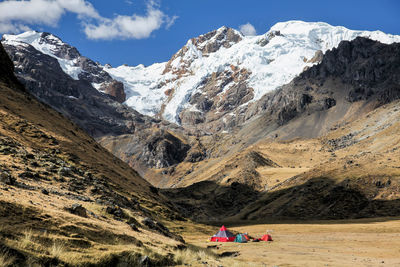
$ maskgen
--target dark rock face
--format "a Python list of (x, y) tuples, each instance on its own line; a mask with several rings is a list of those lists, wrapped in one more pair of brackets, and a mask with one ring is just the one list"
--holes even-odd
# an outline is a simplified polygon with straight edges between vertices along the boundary
[(347, 100), (351, 102), (362, 100), (367, 100), (373, 97), (377, 98), (383, 103), (387, 103), (400, 98), (400, 71), (398, 66), (400, 65), (400, 44), (396, 43), (389, 45), (384, 44), (365, 38), (359, 37), (352, 41), (345, 41), (341, 42), (338, 48), (328, 51), (324, 56), (321, 64), (315, 66), (301, 75), (303, 79), (311, 78), (322, 82), (329, 77), (338, 77), (344, 83), (352, 86), (347, 95)]
[(168, 167), (183, 161), (185, 158), (190, 146), (184, 143), (179, 139), (170, 133), (163, 130), (161, 130), (156, 132), (147, 140), (147, 144), (144, 148), (142, 154), (140, 155), (140, 159), (147, 163), (149, 167), (161, 168)]
[(49, 33), (43, 32), (39, 40), (39, 44), (48, 44), (54, 47), (52, 50), (55, 56), (62, 59), (71, 60), (76, 60), (75, 66), (82, 68), (82, 72), (78, 74), (79, 80), (83, 80), (92, 83), (101, 83), (105, 82), (109, 83), (114, 81), (108, 73), (104, 71), (101, 66), (90, 59), (82, 56), (76, 48), (68, 44), (61, 41), (61, 39)]
[(52, 46), (52, 53), (57, 57), (62, 59), (71, 60), (75, 60), (75, 66), (80, 67), (83, 71), (80, 73), (78, 75), (79, 80), (83, 80), (91, 83), (95, 83), (112, 82), (113, 80), (109, 74), (103, 70), (101, 66), (90, 59), (82, 56), (76, 48), (68, 44), (61, 41), (61, 39), (49, 33), (43, 32), (38, 40), (39, 44), (50, 45)]
[(259, 193), (247, 185), (235, 182), (228, 186), (223, 186), (211, 181), (202, 181), (204, 182), (195, 183), (188, 187), (171, 189), (163, 189), (162, 193), (168, 197), (179, 209), (182, 215), (186, 217), (189, 217), (198, 222), (210, 222), (210, 220), (220, 220), (234, 215), (242, 209), (246, 205), (252, 202), (258, 198)]
[(20, 85), (21, 86), (19, 86), (21, 90), (25, 91), (25, 90), (21, 84), (19, 83), (14, 74), (14, 65), (7, 54), (6, 50), (4, 49), (3, 45), (0, 45), (0, 73), (1, 73), (0, 77), (0, 81), (5, 83), (8, 84)]
[(185, 127), (191, 127), (195, 126), (207, 131), (212, 132), (223, 130), (227, 128), (231, 128), (236, 125), (236, 121), (232, 120), (233, 116), (232, 113), (236, 113), (237, 107), (250, 101), (254, 96), (253, 89), (248, 85), (247, 81), (251, 73), (247, 70), (232, 65), (230, 71), (227, 71), (214, 73), (205, 78), (198, 88), (201, 92), (194, 95), (190, 100), (190, 104), (194, 105), (197, 110), (189, 109), (183, 110), (180, 114), (180, 118), (181, 124)]
[(258, 44), (263, 47), (269, 43), (271, 39), (275, 37), (276, 36), (282, 36), (282, 33), (281, 35), (280, 31), (274, 31), (270, 32), (264, 37), (259, 40), (258, 40), (257, 44)]
[(8, 185), (14, 185), (16, 180), (15, 179), (14, 177), (7, 172), (5, 171), (1, 171), (0, 169), (0, 182)]
[(114, 81), (108, 73), (103, 70), (100, 66), (91, 60), (85, 57), (80, 56), (77, 60), (77, 65), (82, 68), (83, 72), (81, 72), (78, 76), (79, 79), (88, 81), (92, 83), (97, 83), (110, 82)]
[(184, 239), (180, 236), (176, 234), (170, 232), (168, 228), (161, 223), (150, 218), (147, 217), (142, 220), (142, 224), (148, 228), (149, 229), (160, 233), (164, 235), (165, 236), (173, 238), (178, 241), (185, 243)]
[(123, 210), (118, 206), (107, 206), (106, 211), (106, 212), (115, 216), (116, 217), (123, 218), (125, 216)]
[(54, 38), (55, 36), (49, 33), (45, 32), (41, 34), (41, 37), (39, 41), (39, 44), (50, 44), (56, 47), (55, 51), (55, 55), (60, 58), (71, 59), (75, 59), (81, 56), (77, 49), (76, 48), (64, 43), (60, 43), (57, 39), (59, 38)]

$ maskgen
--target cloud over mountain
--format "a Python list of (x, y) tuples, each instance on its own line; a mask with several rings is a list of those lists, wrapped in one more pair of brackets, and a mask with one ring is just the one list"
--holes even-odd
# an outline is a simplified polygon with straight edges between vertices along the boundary
[(168, 29), (174, 22), (176, 17), (170, 17), (162, 12), (154, 2), (150, 1), (147, 6), (147, 11), (145, 15), (132, 14), (131, 16), (125, 15), (117, 15), (113, 18), (102, 17), (93, 5), (89, 1), (83, 0), (39, 0), (21, 1), (12, 0), (0, 2), (0, 33), (15, 33), (28, 30), (33, 25), (37, 25), (56, 26), (60, 20), (65, 14), (70, 13), (76, 14), (83, 27), (84, 32), (89, 39), (139, 39), (148, 38), (152, 32), (160, 28), (164, 25)]
[(252, 24), (248, 23), (245, 24), (241, 25), (240, 24), (239, 29), (240, 31), (243, 35), (248, 36), (252, 36), (256, 35), (256, 30)]

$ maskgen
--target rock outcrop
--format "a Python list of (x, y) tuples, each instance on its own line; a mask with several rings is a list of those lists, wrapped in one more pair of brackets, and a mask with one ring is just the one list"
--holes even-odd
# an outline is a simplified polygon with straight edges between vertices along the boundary
[(387, 103), (400, 98), (400, 77), (398, 65), (400, 64), (400, 45), (397, 43), (390, 45), (383, 44), (366, 38), (359, 37), (352, 41), (345, 41), (340, 44), (338, 48), (327, 52), (324, 56), (322, 62), (318, 65), (303, 73), (300, 77), (303, 79), (311, 79), (316, 80), (322, 84), (330, 77), (337, 77), (345, 84), (351, 85), (351, 89), (347, 91), (347, 100), (352, 102), (374, 98), (378, 98), (383, 103)]
[(109, 83), (106, 82), (104, 83), (100, 86), (99, 90), (102, 91), (108, 95), (112, 96), (117, 102), (121, 103), (125, 102), (126, 98), (126, 95), (124, 91), (124, 87), (122, 83), (117, 81), (113, 81)]
[(146, 144), (138, 158), (147, 163), (147, 166), (151, 168), (164, 168), (182, 162), (185, 158), (190, 146), (182, 142), (180, 139), (168, 132), (163, 130), (159, 130), (151, 135), (147, 140)]

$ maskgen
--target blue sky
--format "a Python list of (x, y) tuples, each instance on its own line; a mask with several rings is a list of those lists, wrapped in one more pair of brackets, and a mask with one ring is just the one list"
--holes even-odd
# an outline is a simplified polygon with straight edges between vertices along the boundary
[(238, 29), (243, 24), (250, 23), (255, 29), (258, 35), (267, 32), (270, 27), (278, 22), (290, 20), (323, 21), (333, 25), (339, 25), (356, 30), (381, 30), (387, 33), (400, 34), (400, 1), (381, 0), (377, 1), (298, 1), (281, 0), (277, 1), (251, 0), (205, 0), (199, 1), (189, 0), (31, 0), (24, 2), (14, 0), (10, 1), (0, 1), (0, 33), (16, 32), (28, 29), (51, 32), (77, 48), (84, 55), (103, 64), (110, 63), (114, 66), (123, 64), (134, 65), (140, 64), (149, 65), (155, 62), (167, 61), (188, 39), (210, 31), (224, 25)]

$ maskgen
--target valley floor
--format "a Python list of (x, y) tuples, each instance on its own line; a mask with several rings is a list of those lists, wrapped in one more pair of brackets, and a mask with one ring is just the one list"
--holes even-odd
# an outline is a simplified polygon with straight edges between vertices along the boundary
[[(383, 220), (385, 219), (373, 220), (369, 219), (338, 221), (330, 221), (298, 223), (261, 224), (232, 227), (228, 229), (237, 232), (248, 232), (251, 237), (261, 237), (268, 230), (272, 230), (271, 234), (274, 240), (273, 242), (227, 243), (211, 243), (206, 241), (210, 235), (205, 234), (183, 233), (185, 240), (189, 243), (204, 248), (211, 245), (218, 245), (219, 249), (212, 249), (215, 253), (220, 254), (224, 252), (239, 252), (239, 256), (232, 258), (222, 258), (214, 262), (210, 261), (206, 264), (199, 262), (199, 266), (246, 266), (369, 266), (400, 266), (400, 218)], [(219, 227), (214, 227), (216, 232)]]

